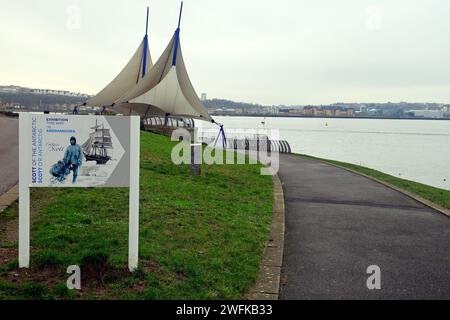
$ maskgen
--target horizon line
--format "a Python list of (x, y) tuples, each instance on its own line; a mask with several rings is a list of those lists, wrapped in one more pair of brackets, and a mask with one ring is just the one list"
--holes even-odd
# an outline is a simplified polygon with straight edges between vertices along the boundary
[[(279, 104), (264, 104), (252, 102), (236, 101), (229, 98), (219, 97), (209, 98), (206, 100), (226, 100), (237, 103), (250, 104), (260, 106), (270, 106), (283, 107), (306, 106), (324, 106), (338, 104), (398, 104), (402, 103), (409, 104), (433, 104), (450, 105), (450, 102), (444, 102), (430, 101), (426, 102), (420, 101), (409, 102), (404, 100), (396, 101), (375, 102), (370, 100), (357, 102), (351, 102), (339, 101), (328, 103), (311, 103)], [(0, 87), (17, 87), (27, 89), (40, 90), (63, 91), (72, 93), (76, 93), (82, 95), (93, 96), (96, 94), (92, 94), (84, 93), (79, 91), (75, 91), (64, 89), (60, 89), (44, 88), (25, 86), (13, 84), (0, 84)]]

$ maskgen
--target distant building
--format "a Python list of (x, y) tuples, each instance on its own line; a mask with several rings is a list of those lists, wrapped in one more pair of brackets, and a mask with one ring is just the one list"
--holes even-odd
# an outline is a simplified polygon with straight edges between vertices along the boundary
[(342, 110), (339, 109), (335, 110), (335, 116), (340, 117), (353, 117), (355, 114), (355, 110), (351, 108)]
[(31, 93), (39, 95), (54, 95), (72, 97), (81, 97), (85, 98), (89, 97), (88, 95), (84, 94), (76, 93), (68, 91), (59, 90), (41, 89), (33, 89), (32, 88)]
[(443, 109), (444, 115), (445, 118), (449, 118), (450, 120), (450, 105), (444, 105), (442, 111)]
[(302, 109), (298, 108), (279, 108), (277, 113), (288, 113), (294, 115), (300, 115), (310, 117), (355, 117), (355, 109), (351, 108), (346, 108), (334, 106), (322, 106), (318, 107), (314, 106), (306, 106)]
[(279, 112), (280, 108), (277, 106), (271, 106), (267, 107), (267, 113), (274, 115), (279, 114)]
[(207, 94), (206, 93), (202, 93), (201, 95), (201, 99), (202, 101), (206, 101), (207, 99)]
[(2, 86), (1, 88), (0, 86), (0, 92), (3, 93), (10, 93), (14, 94), (19, 92), (19, 88), (14, 86), (10, 86), (4, 87), (6, 86)]
[(34, 89), (33, 88), (32, 93), (41, 95), (45, 95), (46, 94), (46, 90), (38, 89)]
[(406, 111), (409, 113), (414, 115), (414, 117), (429, 118), (439, 119), (444, 118), (444, 110), (442, 109), (440, 110), (412, 110)]

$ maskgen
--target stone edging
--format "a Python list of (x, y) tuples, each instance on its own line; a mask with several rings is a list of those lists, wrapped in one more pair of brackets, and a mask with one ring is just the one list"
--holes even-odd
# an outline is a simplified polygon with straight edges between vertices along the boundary
[(328, 162), (325, 160), (306, 158), (309, 159), (319, 161), (350, 172), (364, 177), (370, 179), (387, 187), (394, 190), (399, 192), (419, 202), (430, 208), (431, 208), (448, 217), (450, 217), (450, 210), (444, 208), (430, 201), (408, 191), (388, 183), (366, 174), (345, 167), (340, 165)]
[(282, 185), (278, 175), (274, 175), (272, 179), (274, 185), (273, 214), (270, 233), (270, 237), (266, 244), (258, 278), (254, 286), (252, 287), (247, 295), (247, 300), (278, 300), (280, 287), (281, 274), (281, 270), (283, 259), (284, 247), (285, 225), (285, 210), (284, 195)]
[(16, 185), (8, 191), (2, 195), (0, 197), (0, 213), (2, 212), (18, 199), (19, 195), (19, 190), (18, 185)]

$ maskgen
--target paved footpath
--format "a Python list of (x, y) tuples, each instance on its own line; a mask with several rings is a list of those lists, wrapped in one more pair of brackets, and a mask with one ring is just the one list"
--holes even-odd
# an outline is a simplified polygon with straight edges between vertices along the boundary
[[(280, 299), (450, 299), (450, 218), (443, 215), (398, 192), (369, 179), (330, 165), (293, 155), (281, 155), (280, 176), (285, 194), (286, 214), (286, 235)], [(368, 290), (366, 283), (369, 276), (366, 272), (369, 265), (378, 265), (381, 269), (381, 290)]]
[(0, 196), (18, 183), (19, 150), (19, 146), (18, 118), (5, 117), (0, 115)]

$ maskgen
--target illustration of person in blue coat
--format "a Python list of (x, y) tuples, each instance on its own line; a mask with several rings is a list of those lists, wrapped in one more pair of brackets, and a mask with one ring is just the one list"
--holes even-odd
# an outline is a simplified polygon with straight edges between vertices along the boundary
[(77, 142), (75, 137), (71, 137), (70, 140), (70, 144), (66, 149), (63, 161), (66, 166), (70, 168), (73, 172), (73, 178), (72, 183), (75, 184), (78, 176), (78, 170), (81, 165), (82, 165), (83, 159), (83, 155), (82, 148), (75, 142)]

